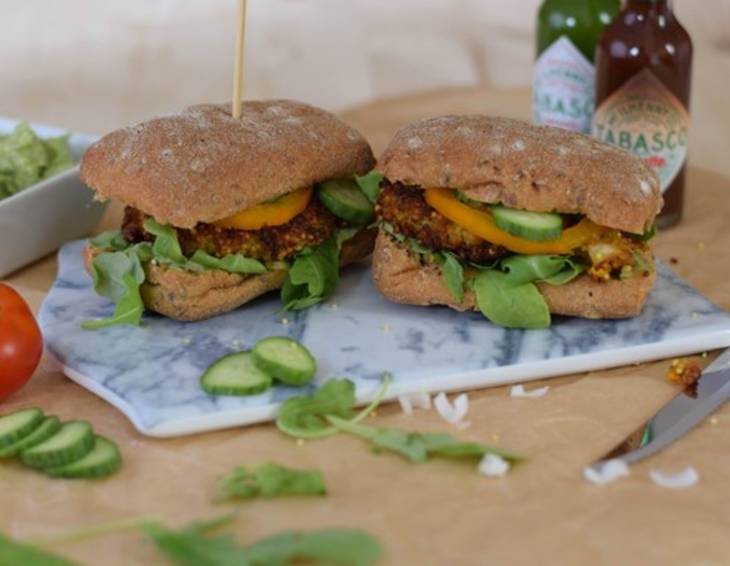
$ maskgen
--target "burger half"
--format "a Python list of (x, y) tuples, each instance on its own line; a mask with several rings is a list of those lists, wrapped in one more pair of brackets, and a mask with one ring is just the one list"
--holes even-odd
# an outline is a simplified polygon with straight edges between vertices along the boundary
[(360, 187), (372, 193), (372, 179), (366, 175), (375, 163), (369, 144), (358, 132), (323, 110), (290, 100), (244, 102), (240, 119), (232, 118), (229, 105), (197, 105), (175, 115), (162, 117), (108, 134), (88, 149), (81, 163), (81, 177), (102, 199), (115, 198), (126, 204), (121, 230), (108, 232), (92, 240), (86, 251), (86, 264), (97, 292), (117, 302), (113, 317), (85, 324), (89, 329), (119, 323), (138, 324), (145, 307), (174, 319), (188, 321), (199, 320), (231, 310), (267, 292), (280, 288), (285, 309), (302, 309), (325, 299), (337, 284), (340, 266), (360, 259), (371, 253), (376, 231), (370, 227), (375, 207)]
[(639, 315), (655, 280), (653, 257), (648, 243), (654, 232), (654, 219), (662, 204), (659, 179), (640, 158), (591, 138), (560, 129), (532, 126), (519, 121), (478, 116), (448, 116), (417, 122), (398, 131), (380, 159), (376, 169), (384, 176), (376, 208), (379, 230), (373, 259), (375, 283), (384, 296), (395, 302), (414, 305), (445, 305), (457, 310), (479, 310), (496, 325), (520, 328), (547, 328), (551, 322), (551, 313), (589, 318), (621, 318)]

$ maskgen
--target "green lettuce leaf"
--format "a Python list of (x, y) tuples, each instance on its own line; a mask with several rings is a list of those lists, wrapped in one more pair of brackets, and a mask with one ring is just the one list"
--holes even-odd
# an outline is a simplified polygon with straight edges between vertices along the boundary
[(364, 176), (355, 176), (355, 180), (360, 189), (366, 196), (371, 203), (375, 204), (378, 198), (380, 191), (380, 185), (384, 177), (376, 171), (372, 171)]
[(219, 483), (219, 493), (217, 501), (221, 501), (237, 499), (252, 499), (257, 497), (270, 498), (288, 495), (325, 495), (327, 491), (323, 476), (319, 470), (299, 470), (288, 468), (272, 462), (267, 462), (257, 466), (252, 470), (245, 467), (239, 467), (222, 477)]
[(534, 283), (526, 283), (516, 284), (510, 281), (509, 274), (494, 270), (484, 270), (477, 275), (472, 283), (479, 309), (489, 320), (498, 325), (510, 328), (540, 329), (550, 327), (551, 319), (547, 304)]

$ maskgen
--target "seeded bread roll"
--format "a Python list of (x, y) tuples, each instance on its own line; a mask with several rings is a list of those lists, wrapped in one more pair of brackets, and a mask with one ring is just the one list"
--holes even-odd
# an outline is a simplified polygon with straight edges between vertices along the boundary
[[(459, 311), (478, 310), (472, 289), (465, 289), (465, 297), (462, 303), (457, 302), (444, 283), (439, 266), (432, 264), (423, 264), (409, 254), (407, 248), (393, 241), (385, 233), (379, 232), (373, 254), (373, 275), (376, 286), (387, 299), (397, 303), (422, 306), (443, 305)], [(649, 275), (637, 274), (627, 280), (612, 280), (605, 282), (596, 282), (587, 275), (582, 275), (565, 285), (555, 286), (538, 282), (537, 287), (545, 299), (551, 313), (556, 314), (594, 319), (613, 318), (618, 319), (636, 316), (640, 313), (655, 280), (654, 270)], [(643, 258), (647, 265), (654, 266), (651, 254), (647, 253)]]
[[(183, 321), (193, 321), (205, 319), (235, 309), (259, 296), (280, 288), (286, 279), (286, 270), (272, 271), (253, 276), (247, 276), (216, 270), (195, 273), (156, 264), (147, 264), (145, 268), (146, 280), (139, 289), (146, 308), (173, 319)], [(376, 230), (372, 229), (362, 231), (351, 240), (344, 243), (341, 254), (341, 266), (361, 260), (368, 256), (373, 248)], [(84, 253), (86, 270), (90, 271), (91, 262), (99, 250), (87, 246)]]
[(368, 173), (375, 163), (369, 144), (357, 131), (326, 111), (291, 100), (244, 101), (240, 119), (233, 119), (229, 105), (208, 104), (193, 106), (176, 115), (161, 117), (133, 126), (117, 130), (103, 137), (88, 149), (81, 162), (81, 179), (97, 192), (99, 199), (115, 198), (154, 217), (158, 222), (181, 228), (192, 228), (199, 222), (210, 223), (232, 215), (261, 202), (324, 180)]
[(378, 161), (377, 169), (390, 181), (423, 188), (437, 187), (458, 189), (471, 199), (487, 203), (501, 203), (509, 207), (541, 212), (580, 213), (600, 225), (637, 234), (643, 233), (653, 222), (663, 203), (658, 176), (639, 158), (616, 147), (604, 144), (587, 136), (552, 127), (538, 127), (517, 120), (471, 115), (441, 117), (416, 122), (400, 129)]

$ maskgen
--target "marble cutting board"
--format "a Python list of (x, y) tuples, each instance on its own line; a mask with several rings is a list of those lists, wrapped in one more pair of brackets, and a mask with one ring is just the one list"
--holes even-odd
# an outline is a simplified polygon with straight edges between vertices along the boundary
[(661, 264), (656, 286), (640, 318), (621, 321), (594, 321), (556, 317), (550, 330), (531, 331), (507, 330), (492, 325), (477, 313), (459, 313), (443, 308), (409, 307), (388, 303), (375, 290), (366, 264), (346, 269), (336, 294), (326, 303), (300, 313), (280, 313), (276, 294), (257, 300), (243, 308), (207, 321), (181, 324), (155, 315), (145, 315), (142, 327), (121, 326), (95, 331), (81, 330), (80, 322), (111, 314), (114, 305), (92, 291), (90, 278), (83, 269), (81, 254), (84, 242), (69, 243), (59, 251), (59, 276), (41, 308), (40, 319), (48, 351), (60, 362), (67, 376), (123, 411), (143, 435), (169, 437), (271, 420), (282, 400), (303, 390), (278, 386), (260, 395), (241, 398), (207, 396), (198, 385), (199, 376), (211, 362), (228, 353), (249, 348), (262, 336), (287, 335), (309, 346), (319, 363), (316, 384), (330, 377), (348, 377), (356, 383), (358, 400), (364, 402), (373, 397), (384, 372), (392, 374), (391, 398), (407, 392), (463, 390), (531, 380), (687, 354), (730, 345), (730, 317)]

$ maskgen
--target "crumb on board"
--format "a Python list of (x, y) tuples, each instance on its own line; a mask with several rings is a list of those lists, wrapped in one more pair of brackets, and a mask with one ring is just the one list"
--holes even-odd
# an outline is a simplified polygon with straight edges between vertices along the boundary
[(679, 262), (678, 258), (674, 257), (670, 257), (670, 263), (674, 265), (677, 265)]
[(670, 367), (667, 372), (666, 376), (667, 380), (687, 386), (694, 385), (699, 379), (702, 373), (702, 369), (699, 364), (695, 361), (684, 358), (672, 360)]
[(717, 417), (711, 417), (709, 420), (710, 424), (712, 425), (716, 425), (718, 424), (718, 420)]
[(297, 439), (296, 444), (299, 448), (300, 447), (304, 446), (305, 443), (303, 439), (299, 438), (301, 439)]
[(697, 246), (699, 250), (704, 250), (706, 246), (704, 242), (699, 242)]

